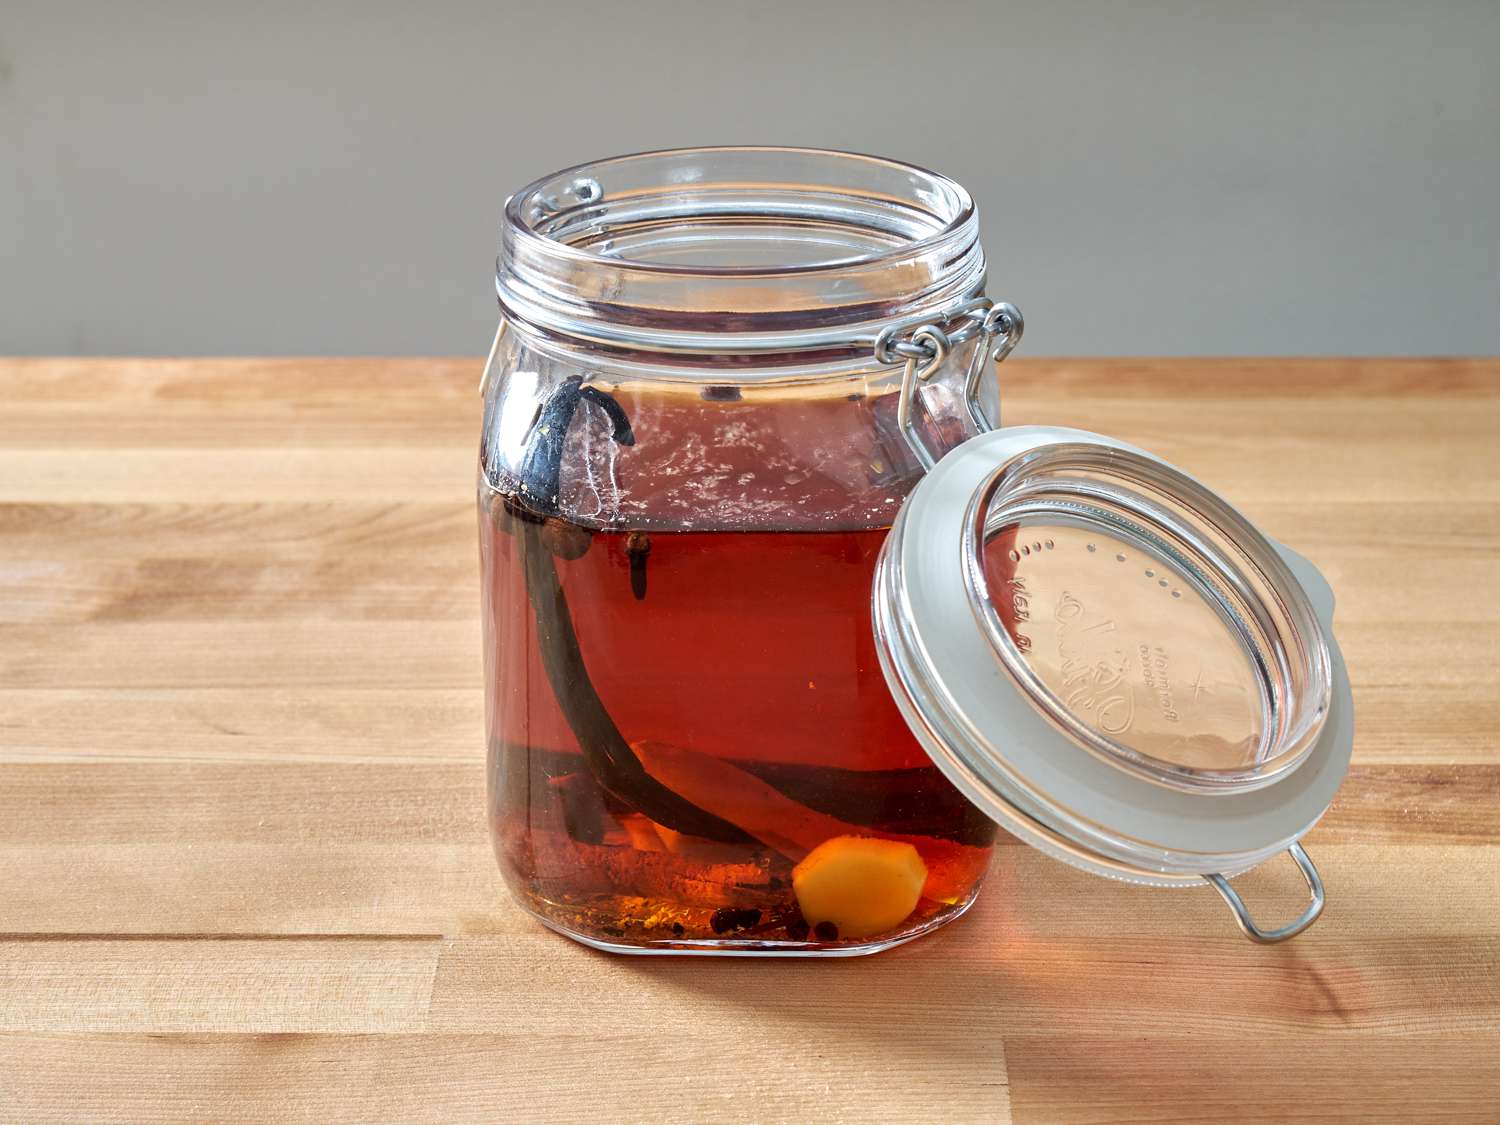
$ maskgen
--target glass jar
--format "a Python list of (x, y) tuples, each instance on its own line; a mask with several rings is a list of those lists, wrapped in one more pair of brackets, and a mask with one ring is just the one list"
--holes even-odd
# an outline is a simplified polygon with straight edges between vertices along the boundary
[[(497, 278), (503, 321), (488, 368), (480, 465), (490, 809), (499, 861), (518, 900), (545, 923), (587, 943), (613, 948), (870, 952), (943, 924), (969, 907), (987, 868), (996, 831), (927, 759), (884, 684), (871, 631), (870, 588), (877, 553), (901, 501), (924, 471), (896, 416), (904, 355), (874, 356), (881, 330), (934, 319), (961, 339), (925, 381), (931, 446), (938, 452), (977, 432), (961, 385), (984, 341), (983, 258), (973, 203), (957, 183), (912, 167), (869, 157), (778, 149), (715, 149), (632, 156), (573, 169), (528, 186), (508, 202)], [(794, 892), (794, 869), (821, 846), (874, 838), (908, 866), (907, 880), (865, 918), (809, 919)]]
[[(951, 179), (866, 155), (777, 148), (714, 148), (623, 156), (540, 179), (508, 200), (496, 279), (502, 320), (486, 369), (479, 477), (490, 823), (501, 868), (516, 899), (543, 924), (609, 951), (837, 955), (879, 951), (952, 921), (972, 904), (989, 866), (998, 825), (1061, 859), (1134, 882), (1216, 885), (1251, 936), (1279, 941), (1315, 919), (1323, 891), (1306, 863), (1314, 904), (1292, 928), (1259, 931), (1224, 878), (1295, 844), (1326, 807), (1349, 759), (1348, 686), (1330, 639), (1332, 603), (1315, 571), (1267, 541), (1188, 477), (1115, 440), (1067, 430), (999, 430), (995, 368), (1021, 337), (1020, 313), (987, 297), (974, 203)], [(1191, 701), (1179, 681), (1189, 659), (1198, 663)]]

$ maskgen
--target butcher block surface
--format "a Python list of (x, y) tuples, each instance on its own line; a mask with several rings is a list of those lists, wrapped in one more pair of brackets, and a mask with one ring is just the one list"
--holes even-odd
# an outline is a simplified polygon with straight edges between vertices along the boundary
[[(1321, 566), (1339, 597), (1335, 626), (1354, 681), (1357, 732), (1352, 771), (1332, 809), (1305, 841), (1328, 886), (1326, 915), (1300, 939), (1270, 948), (1246, 942), (1213, 890), (1152, 890), (1090, 877), (1011, 842), (970, 915), (932, 937), (869, 959), (817, 961), (609, 957), (543, 930), (509, 902), (486, 838), (474, 476), (478, 360), (0, 360), (0, 1121), (733, 1122), (1500, 1121), (1500, 360), (1009, 360), (1004, 369), (1005, 422), (1050, 422), (1106, 432), (1153, 450), (1215, 486), (1258, 524)], [(1284, 857), (1236, 882), (1258, 916), (1277, 923), (1301, 910), (1306, 892)]]

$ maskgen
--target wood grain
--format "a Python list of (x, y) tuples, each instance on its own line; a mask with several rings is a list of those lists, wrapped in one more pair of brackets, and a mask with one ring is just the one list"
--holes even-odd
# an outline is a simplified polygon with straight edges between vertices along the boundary
[(325, 1031), (359, 1033), (407, 1030), (424, 1024), (441, 939), (431, 937), (334, 940), (328, 937), (281, 940), (31, 940), (0, 943), (0, 1031), (243, 1032)]
[[(56, 360), (0, 360), (0, 1024), (0, 1120), (861, 1121), (1500, 1120), (1500, 553), (1500, 360), (1011, 361), (1005, 374), (1006, 421), (1083, 425), (1148, 446), (1212, 482), (1265, 528), (1324, 567), (1339, 594), (1338, 631), (1355, 686), (1359, 730), (1351, 778), (1308, 842), (1330, 887), (1326, 918), (1297, 942), (1266, 950), (1238, 939), (1212, 893), (1153, 891), (1086, 877), (1018, 845), (1002, 848), (985, 895), (967, 918), (928, 939), (874, 959), (813, 964), (604, 957), (540, 930), (508, 901), (485, 839), (472, 459), (478, 409), (475, 360)], [(1298, 898), (1295, 870), (1273, 863), (1245, 877), (1242, 891), (1270, 915)]]

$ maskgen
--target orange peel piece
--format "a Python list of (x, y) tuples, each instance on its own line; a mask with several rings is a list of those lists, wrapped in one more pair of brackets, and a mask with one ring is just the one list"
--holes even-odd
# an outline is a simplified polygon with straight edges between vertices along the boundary
[(632, 749), (648, 774), (693, 804), (741, 828), (774, 849), (796, 861), (826, 839), (852, 830), (840, 820), (801, 806), (760, 779), (730, 763), (706, 755), (662, 743), (645, 741), (632, 744)]
[(619, 822), (631, 841), (633, 847), (639, 851), (660, 852), (668, 850), (666, 844), (659, 834), (657, 826), (645, 816), (638, 814), (630, 814), (619, 818)]
[(929, 873), (920, 855), (912, 844), (880, 838), (844, 835), (825, 840), (815, 848), (793, 869), (793, 889), (804, 918), (812, 925), (827, 921), (837, 925), (840, 937), (858, 938), (871, 936), (897, 927), (916, 907)]
[[(799, 804), (754, 775), (726, 761), (662, 743), (646, 741), (631, 744), (647, 773), (692, 803), (737, 826), (796, 863), (832, 838), (878, 838), (915, 846), (928, 871), (923, 896), (952, 905), (970, 894), (988, 866), (991, 849), (944, 840), (892, 833), (877, 833)], [(680, 845), (659, 826), (668, 850), (677, 852)]]

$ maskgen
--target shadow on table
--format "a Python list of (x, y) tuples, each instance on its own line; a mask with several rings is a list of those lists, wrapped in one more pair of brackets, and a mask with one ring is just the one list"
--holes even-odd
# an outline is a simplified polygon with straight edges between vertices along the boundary
[[(1257, 946), (1240, 936), (1225, 906), (1211, 890), (1158, 890), (1102, 880), (1054, 863), (1028, 863), (1023, 873), (998, 864), (972, 913), (937, 932), (886, 953), (851, 959), (627, 958), (622, 971), (648, 979), (655, 993), (675, 990), (712, 1012), (801, 1026), (812, 1036), (829, 1030), (879, 1043), (898, 1031), (908, 1050), (919, 1053), (938, 1043), (982, 1056), (1005, 1036), (1116, 1034), (1125, 1031), (1179, 1035), (1222, 1035), (1226, 1029), (1301, 1032), (1374, 1027), (1401, 1007), (1397, 991), (1426, 976), (1417, 946), (1369, 940), (1382, 934), (1383, 905), (1354, 897), (1331, 904), (1318, 926), (1282, 946)], [(1299, 908), (1300, 878), (1287, 866), (1246, 878), (1247, 887), (1272, 916)], [(1453, 995), (1453, 1005), (1472, 1006), (1473, 996)]]
[(968, 916), (912, 943), (872, 956), (845, 958), (773, 958), (649, 957), (624, 959), (623, 969), (657, 1000), (678, 993), (681, 1004), (695, 1011), (709, 1035), (726, 1026), (756, 1037), (768, 1046), (848, 1054), (866, 1066), (891, 1069), (881, 1080), (895, 1080), (900, 1072), (937, 1069), (970, 1085), (1004, 1084), (1005, 1072), (1002, 1042), (1005, 978), (983, 957), (984, 926)]

